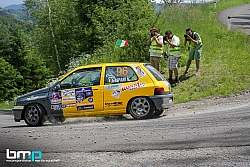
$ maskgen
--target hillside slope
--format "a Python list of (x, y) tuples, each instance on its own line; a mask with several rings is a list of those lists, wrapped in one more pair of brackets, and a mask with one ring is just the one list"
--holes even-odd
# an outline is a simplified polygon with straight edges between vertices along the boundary
[(3, 9), (0, 9), (0, 25), (2, 30), (3, 28), (6, 29), (6, 28), (10, 30), (12, 29), (18, 25), (22, 24), (20, 23), (22, 22), (18, 20), (10, 14)]

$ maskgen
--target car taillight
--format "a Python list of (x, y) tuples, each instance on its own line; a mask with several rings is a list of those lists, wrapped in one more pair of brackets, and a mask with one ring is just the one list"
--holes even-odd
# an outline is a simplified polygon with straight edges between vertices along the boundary
[(164, 93), (164, 88), (155, 88), (155, 92), (156, 96), (158, 94), (164, 94), (165, 92)]

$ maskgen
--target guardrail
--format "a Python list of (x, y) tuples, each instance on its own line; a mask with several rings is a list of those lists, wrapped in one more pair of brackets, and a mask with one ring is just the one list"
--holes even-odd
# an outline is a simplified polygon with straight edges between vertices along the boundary
[[(247, 27), (243, 27), (243, 29), (250, 29), (249, 24), (250, 26), (250, 16), (228, 16), (227, 21), (227, 29), (230, 30), (231, 30), (232, 26), (230, 25), (236, 25), (240, 26), (238, 25), (245, 26), (249, 26)], [(235, 19), (239, 19), (237, 20), (238, 22), (233, 22), (232, 24), (232, 20), (233, 18)], [(242, 20), (240, 21), (238, 21), (240, 19)]]

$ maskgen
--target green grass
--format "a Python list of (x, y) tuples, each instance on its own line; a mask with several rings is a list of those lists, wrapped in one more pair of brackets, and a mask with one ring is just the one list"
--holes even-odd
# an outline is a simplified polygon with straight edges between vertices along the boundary
[(0, 110), (3, 109), (11, 109), (13, 107), (14, 103), (13, 101), (9, 102), (0, 102)]
[[(250, 53), (250, 36), (238, 30), (234, 30), (228, 31), (226, 26), (222, 25), (217, 21), (216, 17), (219, 11), (235, 6), (250, 3), (250, 0), (220, 0), (217, 4), (216, 10), (213, 3), (201, 5), (194, 5), (188, 8), (168, 7), (161, 16), (156, 26), (160, 29), (162, 35), (168, 29), (172, 30), (180, 39), (183, 44), (185, 29), (189, 27), (199, 33), (203, 41), (203, 48), (201, 64), (201, 76), (194, 76), (185, 79), (177, 86), (172, 89), (175, 96), (175, 103), (179, 103), (208, 97), (221, 96), (225, 96), (243, 91), (250, 88), (250, 77), (249, 73), (250, 69), (250, 61), (249, 57)], [(189, 70), (189, 75), (195, 74), (195, 62), (193, 61)], [(185, 66), (182, 61), (178, 72), (181, 74), (185, 71)], [(188, 54), (187, 49), (182, 46), (185, 61)]]

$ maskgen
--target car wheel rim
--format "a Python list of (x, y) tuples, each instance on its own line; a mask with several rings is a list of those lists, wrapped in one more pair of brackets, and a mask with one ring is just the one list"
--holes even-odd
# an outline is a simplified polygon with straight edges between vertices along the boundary
[(29, 106), (26, 111), (25, 116), (26, 121), (30, 124), (32, 125), (36, 125), (39, 121), (39, 113), (38, 109), (34, 106)]
[(150, 105), (147, 99), (145, 98), (137, 98), (133, 100), (131, 104), (131, 113), (132, 111), (134, 115), (141, 117), (147, 115), (147, 114), (150, 110)]

